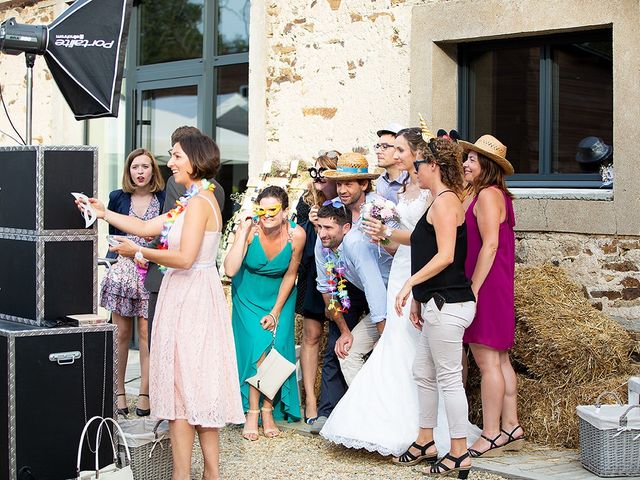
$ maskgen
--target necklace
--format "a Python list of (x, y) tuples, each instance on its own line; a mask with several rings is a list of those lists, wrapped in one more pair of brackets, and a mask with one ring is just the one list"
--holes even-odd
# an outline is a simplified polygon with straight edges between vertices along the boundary
[[(170, 231), (178, 216), (182, 214), (186, 208), (189, 200), (193, 197), (198, 194), (201, 189), (213, 192), (215, 188), (215, 185), (203, 178), (200, 183), (200, 187), (196, 182), (191, 186), (184, 195), (179, 198), (176, 202), (176, 206), (167, 213), (167, 220), (163, 225), (158, 244), (156, 249), (163, 250), (167, 250), (169, 246), (168, 241), (168, 236)], [(158, 264), (160, 270), (163, 274), (167, 272), (167, 267)]]
[(346, 269), (340, 257), (340, 253), (329, 248), (323, 248), (322, 251), (325, 256), (325, 260), (324, 267), (326, 272), (329, 277), (328, 282), (331, 298), (328, 306), (328, 310), (335, 310), (342, 313), (347, 313), (351, 305), (350, 300), (346, 286), (347, 281), (345, 277)]

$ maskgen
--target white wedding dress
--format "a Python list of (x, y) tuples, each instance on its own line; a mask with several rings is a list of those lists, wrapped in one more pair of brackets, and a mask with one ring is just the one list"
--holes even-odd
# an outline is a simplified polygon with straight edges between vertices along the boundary
[[(398, 456), (405, 452), (417, 437), (419, 428), (417, 387), (413, 378), (412, 368), (420, 333), (409, 320), (410, 298), (400, 318), (395, 311), (395, 297), (411, 274), (410, 246), (400, 245), (394, 257), (388, 281), (387, 306), (387, 317), (384, 331), (373, 351), (343, 397), (332, 412), (319, 434), (327, 440), (350, 448), (363, 449), (385, 455)], [(400, 216), (401, 228), (412, 231), (427, 208), (429, 193), (425, 190), (417, 197), (406, 202), (401, 194), (397, 209)], [(436, 445), (441, 455), (449, 451), (450, 441), (444, 403), (440, 395), (438, 414), (438, 427), (433, 431)], [(480, 434), (480, 429), (469, 423), (468, 445), (471, 445)]]

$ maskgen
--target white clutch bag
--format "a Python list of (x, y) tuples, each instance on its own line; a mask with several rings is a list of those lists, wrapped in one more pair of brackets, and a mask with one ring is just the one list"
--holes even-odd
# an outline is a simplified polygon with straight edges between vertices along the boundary
[(274, 329), (272, 347), (270, 351), (258, 367), (256, 374), (245, 381), (253, 386), (265, 395), (268, 399), (273, 399), (285, 381), (296, 369), (296, 365), (288, 360), (275, 349), (275, 338), (277, 327)]

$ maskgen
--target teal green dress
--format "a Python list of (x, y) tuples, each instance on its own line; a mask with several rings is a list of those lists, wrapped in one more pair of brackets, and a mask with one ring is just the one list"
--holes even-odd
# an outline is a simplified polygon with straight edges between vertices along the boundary
[[(254, 236), (248, 248), (239, 271), (232, 279), (232, 320), (242, 400), (245, 413), (249, 408), (249, 385), (245, 380), (256, 374), (257, 361), (264, 353), (269, 351), (273, 337), (272, 332), (262, 328), (260, 321), (274, 306), (283, 277), (289, 266), (293, 252), (290, 240), (271, 261), (267, 258), (258, 236)], [(296, 363), (294, 333), (295, 302), (297, 290), (294, 286), (287, 299), (280, 315), (276, 334), (275, 349), (291, 362)], [(285, 419), (289, 421), (298, 421), (301, 417), (296, 371), (283, 384), (273, 401), (274, 409), (273, 415), (276, 420)]]

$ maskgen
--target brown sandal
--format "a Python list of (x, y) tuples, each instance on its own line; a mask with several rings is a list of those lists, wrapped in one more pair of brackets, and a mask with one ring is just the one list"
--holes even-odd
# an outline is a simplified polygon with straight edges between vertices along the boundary
[[(258, 440), (259, 437), (259, 433), (257, 429), (247, 429), (246, 427), (246, 423), (248, 422), (245, 422), (245, 426), (243, 429), (242, 434), (243, 438), (250, 441), (254, 441)], [(247, 412), (247, 416), (249, 414), (253, 414), (255, 413), (260, 414), (260, 410), (253, 410), (249, 409)]]
[[(263, 433), (265, 437), (270, 438), (274, 438), (280, 435), (282, 433), (281, 432), (277, 427), (268, 429), (264, 427), (264, 416), (263, 418)], [(263, 412), (272, 412), (274, 408), (270, 407), (262, 407), (261, 410)], [(274, 422), (275, 424), (275, 420), (273, 420)]]

